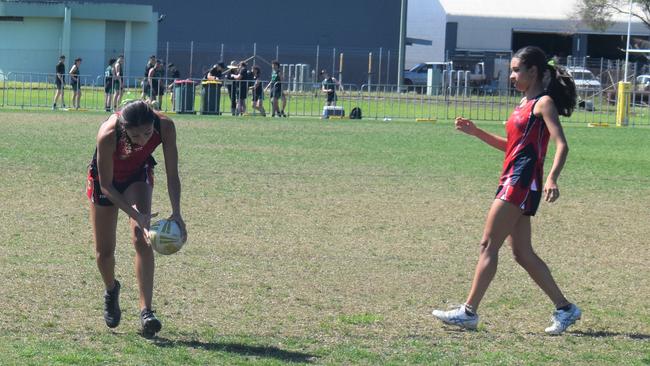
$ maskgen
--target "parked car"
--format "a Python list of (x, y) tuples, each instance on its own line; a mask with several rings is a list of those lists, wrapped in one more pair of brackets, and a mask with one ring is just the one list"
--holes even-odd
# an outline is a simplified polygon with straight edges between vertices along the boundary
[(581, 67), (569, 67), (565, 70), (573, 77), (576, 87), (576, 88), (579, 93), (589, 93), (593, 94), (601, 92), (602, 86), (599, 80), (597, 80), (591, 71), (585, 68)]
[(453, 70), (453, 62), (426, 62), (417, 64), (410, 69), (404, 72), (403, 77), (403, 84), (409, 91), (414, 90), (418, 93), (422, 93), (427, 87), (427, 75), (429, 69), (434, 68), (441, 73), (444, 71), (448, 71)]

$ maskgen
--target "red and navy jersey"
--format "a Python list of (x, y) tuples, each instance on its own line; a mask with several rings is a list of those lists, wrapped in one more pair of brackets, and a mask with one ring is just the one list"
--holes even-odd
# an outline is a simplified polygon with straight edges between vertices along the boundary
[(533, 191), (538, 191), (542, 190), (543, 169), (544, 161), (547, 150), (550, 135), (543, 118), (534, 115), (533, 111), (536, 104), (542, 96), (527, 101), (524, 105), (517, 106), (506, 123), (507, 141), (502, 174), (500, 180), (500, 186), (516, 186)]
[[(129, 181), (135, 175), (140, 174), (145, 164), (151, 164), (152, 159), (151, 155), (154, 151), (162, 142), (160, 131), (160, 121), (157, 117), (154, 123), (154, 130), (152, 135), (148, 141), (144, 146), (132, 145), (129, 140), (127, 135), (124, 131), (120, 131), (119, 125), (115, 127), (117, 143), (115, 151), (113, 154), (113, 182), (118, 183)], [(97, 150), (90, 165), (97, 172)]]

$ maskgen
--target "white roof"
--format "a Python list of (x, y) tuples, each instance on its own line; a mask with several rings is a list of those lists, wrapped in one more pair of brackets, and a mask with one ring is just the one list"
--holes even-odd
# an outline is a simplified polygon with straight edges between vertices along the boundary
[[(580, 0), (543, 0), (539, 2), (535, 1), (517, 0), (433, 0), (439, 2), (445, 10), (448, 15), (457, 16), (473, 16), (503, 18), (532, 19), (557, 20), (565, 20), (575, 18), (576, 6)], [(613, 21), (627, 22), (628, 18), (627, 14), (615, 14)], [(638, 19), (633, 18), (633, 23), (641, 23)], [(623, 8), (627, 9), (627, 5)]]

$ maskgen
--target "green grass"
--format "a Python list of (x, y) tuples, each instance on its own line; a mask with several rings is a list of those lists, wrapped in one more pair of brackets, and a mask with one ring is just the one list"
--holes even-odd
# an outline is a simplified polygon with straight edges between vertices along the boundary
[[(572, 150), (559, 183), (562, 195), (556, 204), (543, 204), (533, 223), (533, 244), (568, 296), (584, 309), (583, 319), (563, 337), (546, 337), (543, 332), (553, 307), (504, 248), (497, 275), (480, 309), (483, 324), (477, 332), (460, 332), (443, 327), (429, 316), (432, 308), (463, 301), (470, 283), (485, 215), (495, 190), (503, 154), (453, 130), (450, 122), (323, 121), (308, 118), (268, 119), (177, 115), (184, 216), (190, 233), (188, 245), (172, 257), (157, 256), (154, 306), (165, 326), (155, 342), (138, 336), (137, 292), (125, 216), (121, 215), (118, 228), (117, 273), (122, 283), (123, 323), (114, 331), (107, 330), (101, 317), (103, 290), (94, 259), (85, 188), (85, 168), (91, 157), (97, 129), (105, 113), (28, 112), (0, 109), (0, 244), (0, 309), (0, 365), (56, 365), (327, 364), (650, 365), (650, 307), (646, 290), (650, 288), (647, 211), (650, 188), (650, 128), (592, 129), (570, 124), (565, 129)], [(162, 153), (158, 151), (157, 185), (154, 194), (154, 211), (169, 212)], [(487, 130), (502, 132), (501, 123), (481, 123)]]

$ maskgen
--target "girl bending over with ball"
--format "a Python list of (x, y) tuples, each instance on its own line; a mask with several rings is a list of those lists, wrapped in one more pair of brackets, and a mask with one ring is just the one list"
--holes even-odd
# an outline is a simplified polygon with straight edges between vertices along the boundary
[[(481, 140), (491, 146), (505, 152), (503, 168), (495, 199), (488, 213), (480, 246), (480, 253), (470, 291), (465, 303), (450, 311), (433, 310), (433, 315), (444, 323), (475, 330), (479, 319), (477, 312), (480, 303), (496, 272), (499, 250), (507, 237), (515, 259), (557, 307), (552, 316), (552, 324), (544, 330), (549, 334), (561, 334), (581, 316), (581, 309), (567, 300), (553, 278), (545, 262), (536, 255), (531, 244), (531, 218), (535, 213), (542, 197), (548, 202), (555, 202), (560, 197), (557, 182), (569, 150), (558, 115), (570, 116), (576, 104), (576, 92), (574, 82), (564, 71), (549, 64), (543, 51), (536, 47), (525, 47), (516, 52), (511, 61), (511, 79), (516, 89), (525, 95), (506, 123), (506, 138), (489, 133), (479, 128), (470, 120), (460, 117), (455, 120), (456, 129)], [(556, 150), (551, 169), (544, 183), (543, 166), (549, 140), (555, 142)]]
[(156, 163), (151, 155), (158, 145), (162, 144), (167, 178), (167, 183), (172, 210), (171, 219), (175, 220), (181, 228), (183, 240), (188, 239), (180, 208), (181, 185), (178, 173), (178, 157), (175, 126), (171, 119), (154, 111), (144, 101), (135, 101), (127, 104), (118, 112), (112, 115), (100, 127), (97, 137), (97, 147), (88, 171), (87, 194), (90, 200), (90, 214), (93, 230), (97, 265), (105, 285), (104, 302), (104, 319), (108, 327), (113, 328), (119, 325), (121, 317), (119, 302), (120, 284), (115, 277), (115, 253), (118, 211), (122, 210), (129, 216), (132, 241), (136, 251), (135, 269), (139, 290), (140, 317), (143, 336), (152, 337), (163, 327), (152, 311), (152, 298), (154, 274), (154, 256), (147, 234), (152, 216), (151, 211), (153, 180), (153, 168)]

